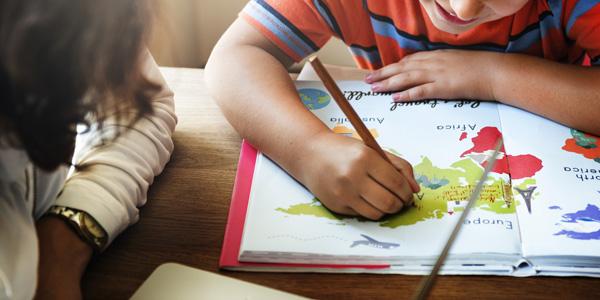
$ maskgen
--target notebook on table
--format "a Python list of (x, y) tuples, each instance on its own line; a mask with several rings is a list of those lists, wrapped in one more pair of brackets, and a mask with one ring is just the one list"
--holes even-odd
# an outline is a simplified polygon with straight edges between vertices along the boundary
[(254, 284), (213, 273), (197, 269), (174, 263), (167, 263), (158, 267), (134, 294), (131, 299), (133, 300), (172, 299), (184, 300), (189, 299), (212, 299), (216, 300), (257, 299), (273, 300), (286, 299), (294, 300), (307, 299), (302, 297)]

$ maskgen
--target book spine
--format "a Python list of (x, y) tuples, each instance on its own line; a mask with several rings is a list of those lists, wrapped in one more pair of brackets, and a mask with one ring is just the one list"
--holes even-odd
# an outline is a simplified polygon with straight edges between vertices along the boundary
[(219, 265), (221, 267), (233, 267), (239, 265), (238, 256), (243, 232), (244, 222), (246, 216), (253, 175), (258, 151), (245, 140), (242, 143), (236, 176), (234, 183), (231, 202), (224, 237), (221, 255)]

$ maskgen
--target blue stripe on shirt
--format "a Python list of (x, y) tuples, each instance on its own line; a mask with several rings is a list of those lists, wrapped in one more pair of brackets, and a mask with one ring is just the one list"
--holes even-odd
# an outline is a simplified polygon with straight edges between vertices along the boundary
[(540, 14), (538, 23), (531, 24), (520, 33), (517, 35), (511, 36), (505, 52), (524, 52), (535, 44), (541, 42), (541, 40), (547, 37), (551, 31), (556, 30), (561, 28), (561, 21), (562, 9), (563, 9), (561, 0), (549, 0), (548, 3), (551, 11), (546, 11)]
[(368, 48), (353, 44), (349, 48), (351, 53), (356, 56), (360, 57), (364, 59), (374, 66), (379, 66), (382, 64), (381, 59), (379, 52), (379, 50), (375, 47)]
[[(563, 14), (563, 0), (548, 0), (547, 2), (550, 9), (551, 14), (551, 18), (544, 18), (542, 24), (549, 29), (554, 28), (562, 28), (562, 22), (561, 18)], [(550, 30), (546, 30), (547, 33)]]
[(343, 41), (344, 39), (340, 28), (339, 25), (335, 19), (329, 8), (320, 0), (313, 0), (313, 3), (319, 12), (321, 16), (327, 23), (332, 31), (333, 32), (337, 34), (339, 38)]
[(520, 53), (525, 51), (529, 48), (536, 43), (541, 41), (541, 30), (539, 24), (534, 24), (534, 27), (530, 28), (528, 31), (524, 31), (517, 39), (509, 41), (507, 46), (505, 52), (514, 53)]
[(595, 7), (596, 5), (600, 4), (600, 0), (581, 0), (579, 1), (578, 1), (573, 10), (571, 14), (567, 23), (566, 29), (566, 33), (568, 34), (579, 17)]
[(289, 22), (284, 17), (279, 14), (274, 14), (274, 9), (268, 9), (268, 4), (264, 3), (264, 1), (253, 1), (246, 7), (245, 12), (264, 26), (275, 35), (284, 43), (299, 57), (305, 57), (316, 51), (313, 45), (308, 44), (304, 39), (296, 34), (293, 29), (288, 26)]
[(385, 20), (385, 17), (377, 16), (371, 13), (370, 12), (372, 26), (375, 33), (379, 35), (394, 39), (401, 48), (413, 51), (422, 51), (444, 49), (457, 49), (480, 50), (503, 52), (506, 47), (490, 43), (456, 46), (445, 43), (437, 43), (429, 41), (425, 36), (417, 36), (411, 35), (396, 28), (391, 22), (391, 20)]

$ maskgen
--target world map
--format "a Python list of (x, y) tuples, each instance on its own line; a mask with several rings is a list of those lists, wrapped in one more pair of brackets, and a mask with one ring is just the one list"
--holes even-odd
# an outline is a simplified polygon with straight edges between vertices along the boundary
[(323, 108), (327, 106), (331, 101), (331, 96), (323, 90), (311, 88), (298, 89), (299, 96), (302, 102), (307, 108), (311, 110), (315, 110)]
[[(440, 219), (445, 216), (464, 210), (469, 197), (482, 174), (497, 140), (502, 135), (496, 127), (484, 127), (471, 140), (472, 146), (458, 157), (456, 161), (449, 166), (443, 167), (436, 166), (430, 158), (424, 156), (419, 163), (413, 166), (416, 180), (421, 187), (420, 193), (416, 195), (413, 207), (404, 210), (396, 214), (389, 215), (378, 221), (379, 226), (393, 228), (410, 225), (431, 219)], [(535, 184), (535, 180), (530, 178), (543, 168), (542, 161), (533, 155), (502, 155), (498, 160), (480, 195), (475, 208), (499, 214), (510, 214), (515, 213), (518, 202), (513, 199), (510, 182), (507, 175), (515, 176), (522, 180), (519, 187), (526, 188)], [(339, 215), (329, 210), (319, 202), (317, 198), (313, 198), (311, 202), (298, 204), (276, 210), (286, 215), (303, 216), (310, 216), (338, 221), (342, 226), (346, 220), (355, 219), (362, 221), (367, 221), (360, 218)], [(509, 165), (516, 162), (517, 168), (509, 170)], [(459, 141), (465, 140), (465, 135), (461, 134)]]

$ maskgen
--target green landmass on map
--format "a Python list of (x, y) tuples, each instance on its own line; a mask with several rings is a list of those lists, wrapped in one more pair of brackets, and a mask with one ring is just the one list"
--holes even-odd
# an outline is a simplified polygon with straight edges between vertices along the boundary
[(323, 96), (321, 96), (317, 97), (317, 101), (320, 105), (321, 104), (328, 102), (330, 99), (331, 98), (327, 95)]
[(287, 214), (294, 215), (303, 215), (319, 217), (339, 221), (344, 219), (348, 217), (336, 213), (328, 209), (324, 206), (321, 203), (317, 198), (313, 198), (312, 203), (305, 203), (294, 205), (286, 209), (282, 208), (277, 208), (276, 210)]
[[(521, 181), (517, 184), (513, 186), (516, 188), (523, 189), (523, 190), (528, 188), (528, 187), (536, 185), (536, 179), (532, 178), (528, 178), (526, 179)], [(514, 180), (513, 183), (514, 185)]]
[[(439, 219), (446, 215), (462, 211), (470, 195), (483, 172), (481, 165), (469, 158), (462, 159), (454, 163), (448, 168), (435, 167), (429, 158), (423, 157), (422, 161), (414, 167), (415, 176), (421, 187), (421, 191), (416, 195), (414, 207), (404, 210), (397, 214), (388, 216), (379, 221), (380, 226), (394, 228), (401, 226), (410, 225), (430, 219)], [(495, 177), (489, 177), (476, 204), (476, 208), (493, 212), (499, 214), (508, 214), (515, 213), (515, 204), (512, 195), (510, 185), (501, 178)], [(304, 203), (293, 205), (287, 208), (278, 208), (277, 211), (291, 215), (298, 215), (311, 216), (338, 221), (354, 218), (333, 213), (325, 207), (315, 198), (309, 203)]]
[(588, 149), (592, 149), (597, 147), (596, 142), (597, 144), (596, 138), (587, 135), (581, 132), (574, 129), (571, 129), (571, 133), (574, 139), (576, 140), (576, 144), (581, 147)]

